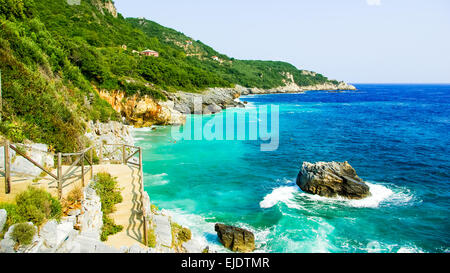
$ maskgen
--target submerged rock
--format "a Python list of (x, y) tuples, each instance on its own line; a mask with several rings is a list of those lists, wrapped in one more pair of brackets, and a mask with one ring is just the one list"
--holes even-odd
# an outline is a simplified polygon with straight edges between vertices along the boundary
[(361, 199), (370, 195), (369, 188), (363, 180), (357, 176), (356, 172), (348, 162), (320, 162), (314, 163), (304, 162), (302, 168), (297, 177), (296, 183), (303, 191), (314, 194), (326, 197), (334, 197), (339, 196), (351, 199)]
[(238, 252), (252, 252), (255, 248), (255, 241), (253, 233), (245, 229), (223, 224), (216, 223), (215, 227), (215, 231), (216, 231), (221, 242), (225, 247), (233, 251)]

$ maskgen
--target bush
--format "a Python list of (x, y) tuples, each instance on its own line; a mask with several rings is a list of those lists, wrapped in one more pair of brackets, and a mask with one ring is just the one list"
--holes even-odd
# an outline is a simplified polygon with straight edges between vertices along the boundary
[(173, 240), (172, 244), (174, 247), (178, 247), (184, 242), (191, 240), (192, 236), (191, 230), (187, 228), (180, 225), (175, 222), (171, 222), (172, 236)]
[(149, 225), (149, 228), (147, 232), (147, 245), (148, 247), (155, 248), (156, 246), (156, 235), (154, 229), (152, 225)]
[(72, 203), (76, 203), (82, 199), (83, 197), (83, 191), (81, 187), (76, 187), (68, 194), (67, 198), (67, 202), (68, 201)]
[(62, 214), (62, 210), (60, 202), (56, 199), (52, 197), (49, 193), (43, 190), (30, 187), (24, 192), (23, 192), (16, 197), (16, 206), (17, 204), (16, 212), (26, 221), (30, 221), (39, 226), (47, 219), (59, 219)]
[(117, 180), (108, 173), (98, 173), (95, 177), (95, 183), (94, 188), (99, 196), (101, 200), (103, 216), (103, 224), (101, 238), (102, 241), (106, 241), (109, 235), (113, 235), (123, 230), (123, 226), (115, 224), (113, 219), (112, 219), (107, 215), (115, 211), (115, 204), (121, 203), (123, 199), (121, 195), (120, 190), (117, 186)]
[[(7, 219), (3, 230), (6, 231), (10, 228), (9, 227), (15, 224), (26, 221), (25, 220), (24, 217), (17, 213), (17, 205), (14, 204), (0, 203), (0, 209), (5, 209), (7, 212)], [(2, 232), (0, 229), (0, 233)]]
[(34, 226), (31, 225), (27, 223), (20, 223), (15, 226), (13, 231), (11, 235), (13, 240), (20, 245), (30, 245), (36, 232)]
[(117, 186), (117, 180), (108, 173), (98, 173), (95, 177), (96, 182), (94, 188), (100, 197), (102, 205), (102, 210), (104, 214), (108, 214), (114, 212), (114, 205), (122, 202), (123, 200), (120, 191)]
[(116, 225), (112, 219), (106, 215), (103, 215), (103, 225), (102, 229), (101, 238), (102, 241), (106, 241), (109, 235), (112, 235), (117, 233), (123, 230), (123, 226), (119, 225)]

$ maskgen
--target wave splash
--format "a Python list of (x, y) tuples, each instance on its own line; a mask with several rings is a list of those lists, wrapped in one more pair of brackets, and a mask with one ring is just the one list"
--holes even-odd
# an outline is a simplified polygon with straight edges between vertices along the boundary
[(288, 205), (292, 205), (294, 201), (292, 200), (294, 196), (294, 193), (299, 192), (298, 187), (292, 186), (282, 186), (274, 189), (270, 194), (266, 195), (262, 201), (260, 203), (260, 207), (263, 208), (270, 208), (274, 206), (280, 202), (282, 202)]
[(358, 200), (352, 200), (341, 197), (329, 198), (311, 194), (300, 191), (297, 186), (281, 186), (275, 189), (270, 193), (266, 195), (260, 203), (260, 208), (270, 208), (281, 202), (288, 206), (290, 208), (300, 208), (302, 207), (294, 197), (299, 196), (303, 199), (306, 198), (310, 200), (325, 202), (337, 203), (352, 207), (377, 208), (382, 204), (393, 205), (404, 205), (410, 203), (414, 196), (407, 190), (403, 189), (397, 189), (393, 190), (383, 185), (366, 182), (370, 190), (371, 196)]

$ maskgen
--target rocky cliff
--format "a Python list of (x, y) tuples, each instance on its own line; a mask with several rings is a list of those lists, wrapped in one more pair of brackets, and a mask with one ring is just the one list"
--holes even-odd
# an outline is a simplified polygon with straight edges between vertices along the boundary
[(92, 0), (92, 2), (97, 9), (104, 14), (104, 10), (108, 12), (116, 18), (117, 18), (118, 14), (118, 13), (115, 6), (113, 2), (109, 0), (104, 1), (100, 0)]
[(310, 86), (299, 86), (293, 81), (292, 76), (288, 74), (285, 83), (286, 85), (271, 89), (247, 88), (237, 85), (233, 88), (211, 88), (201, 93), (190, 93), (181, 91), (175, 92), (163, 92), (168, 99), (166, 101), (158, 100), (148, 96), (143, 96), (135, 95), (127, 97), (123, 91), (116, 91), (112, 92), (104, 90), (99, 90), (100, 97), (106, 101), (131, 124), (137, 127), (147, 127), (154, 124), (161, 125), (180, 125), (185, 123), (187, 114), (204, 114), (208, 115), (218, 113), (227, 108), (236, 107), (244, 107), (244, 104), (237, 99), (242, 95), (263, 94), (286, 93), (301, 93), (306, 91), (321, 90), (357, 90), (354, 86), (341, 82), (338, 84), (327, 83)]

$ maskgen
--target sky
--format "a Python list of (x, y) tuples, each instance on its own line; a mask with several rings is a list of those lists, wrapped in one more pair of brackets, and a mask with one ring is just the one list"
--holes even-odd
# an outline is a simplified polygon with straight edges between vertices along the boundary
[(180, 31), (196, 40), (200, 40), (223, 54), (239, 59), (276, 60), (289, 62), (299, 68), (319, 72), (330, 78), (353, 83), (450, 83), (450, 0), (309, 0), (162, 0), (114, 0), (119, 13), (126, 17), (144, 17), (160, 24)]

